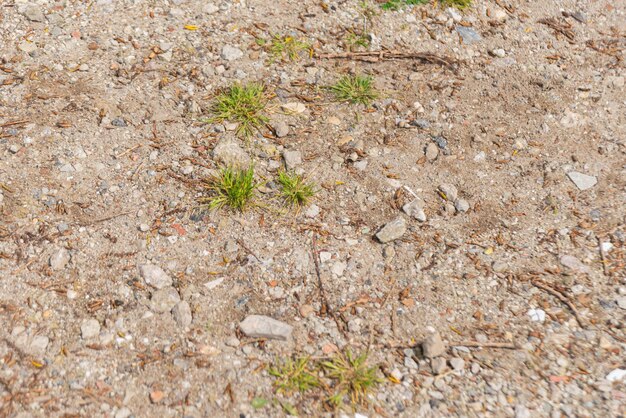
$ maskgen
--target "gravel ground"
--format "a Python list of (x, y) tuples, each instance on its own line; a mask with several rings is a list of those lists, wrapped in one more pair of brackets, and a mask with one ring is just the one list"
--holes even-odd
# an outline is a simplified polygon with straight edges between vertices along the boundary
[[(2, 0), (0, 12), (0, 416), (197, 417), (266, 417), (298, 412), (301, 416), (433, 417), (617, 417), (626, 415), (626, 210), (626, 99), (623, 57), (626, 46), (626, 0), (573, 1), (479, 0), (463, 11), (426, 5), (385, 12), (373, 1), (204, 0)], [(326, 400), (330, 388), (281, 394), (267, 368), (282, 358), (327, 359), (347, 351), (366, 354), (381, 381), (361, 402), (333, 409)], [(235, 124), (210, 122), (214, 96), (235, 82), (263, 82), (272, 95), (267, 111), (270, 121), (246, 141), (235, 135)], [(197, 185), (223, 164), (252, 162), (259, 182), (256, 205), (242, 213), (226, 209), (210, 211), (198, 203), (204, 192)], [(275, 176), (284, 164), (319, 185), (311, 205), (296, 211), (279, 206)], [(327, 88), (345, 74), (369, 74), (380, 96), (369, 107), (336, 102)], [(311, 51), (292, 61), (276, 58), (263, 42), (278, 34), (310, 43)], [(362, 34), (365, 46), (350, 46), (351, 33)], [(358, 52), (386, 51), (367, 57)]]

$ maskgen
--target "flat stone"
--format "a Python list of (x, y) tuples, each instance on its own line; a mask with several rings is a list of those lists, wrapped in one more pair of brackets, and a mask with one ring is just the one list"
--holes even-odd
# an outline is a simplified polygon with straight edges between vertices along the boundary
[(283, 158), (285, 162), (285, 165), (288, 170), (292, 170), (293, 169), (302, 163), (302, 155), (300, 151), (294, 150), (285, 150), (283, 153)]
[(626, 369), (622, 369), (618, 368), (611, 371), (606, 377), (607, 381), (614, 382), (624, 380), (626, 377)]
[(25, 9), (23, 14), (29, 21), (36, 22), (44, 22), (46, 19), (42, 9), (35, 5), (28, 5)]
[(455, 209), (460, 213), (464, 213), (468, 211), (470, 207), (470, 205), (468, 201), (464, 199), (457, 199), (454, 204), (455, 205)]
[(439, 149), (436, 144), (432, 143), (430, 143), (426, 146), (425, 155), (427, 160), (431, 162), (437, 159), (439, 153)]
[(49, 264), (52, 270), (62, 270), (67, 264), (70, 260), (70, 253), (65, 248), (61, 248), (52, 254), (49, 260)]
[(449, 184), (445, 183), (447, 184), (441, 184), (439, 187), (439, 191), (443, 194), (445, 199), (449, 201), (453, 202), (457, 199), (458, 195), (458, 189), (453, 185)]
[(288, 135), (290, 130), (289, 126), (287, 123), (280, 121), (282, 122), (277, 122), (273, 124), (273, 127), (277, 137), (282, 138)]
[(417, 198), (412, 201), (404, 205), (402, 209), (406, 214), (412, 217), (420, 222), (424, 222), (427, 220), (426, 215), (423, 209), (423, 202), (421, 198)]
[(590, 271), (589, 267), (583, 263), (575, 257), (570, 255), (563, 255), (560, 259), (561, 264), (566, 267), (576, 272), (581, 273), (589, 273)]
[(532, 321), (541, 323), (545, 322), (546, 317), (546, 313), (542, 309), (534, 308), (530, 309), (527, 313), (530, 318)]
[(299, 114), (304, 112), (306, 110), (306, 106), (302, 103), (298, 102), (290, 102), (292, 103), (288, 103), (281, 105), (281, 109), (287, 113)]
[(616, 302), (619, 308), (625, 310), (626, 310), (626, 296), (621, 296), (617, 298)]
[(432, 333), (426, 337), (426, 339), (422, 343), (422, 350), (424, 357), (429, 358), (433, 358), (444, 355), (447, 348), (443, 342), (439, 333)]
[(263, 338), (281, 340), (286, 340), (291, 334), (293, 329), (290, 325), (267, 316), (259, 315), (248, 315), (239, 325), (242, 332), (247, 336), (253, 338)]
[(233, 61), (239, 59), (243, 56), (243, 52), (238, 48), (234, 47), (230, 45), (225, 45), (222, 49), (221, 55), (222, 59), (223, 59), (227, 61)]
[(231, 139), (222, 138), (213, 149), (213, 157), (216, 161), (218, 163), (224, 166), (243, 168), (250, 166), (250, 156), (240, 147), (238, 143)]
[(187, 301), (181, 301), (172, 309), (172, 313), (173, 317), (178, 325), (182, 328), (188, 327), (192, 321), (192, 314), (190, 306)]
[(318, 216), (320, 212), (320, 209), (318, 205), (312, 204), (312, 205), (308, 207), (304, 214), (305, 214), (306, 217), (310, 218), (314, 218)]
[(462, 359), (458, 357), (453, 357), (455, 358), (450, 359), (449, 363), (452, 368), (453, 369), (457, 371), (461, 371), (464, 369), (465, 365), (465, 361)]
[(83, 339), (90, 339), (99, 335), (101, 327), (99, 322), (95, 319), (87, 319), (82, 322), (81, 327), (81, 335)]
[(152, 264), (145, 264), (139, 266), (139, 271), (141, 276), (145, 281), (149, 285), (157, 289), (161, 289), (167, 286), (171, 286), (173, 282), (172, 278), (160, 267)]
[(166, 312), (170, 312), (181, 300), (179, 295), (175, 288), (169, 286), (158, 290), (153, 293), (151, 299), (151, 308), (154, 312), (161, 313)]
[(445, 358), (441, 357), (439, 357), (431, 359), (431, 367), (433, 374), (437, 375), (441, 374), (445, 371), (447, 367)]
[(483, 37), (473, 29), (469, 27), (460, 26), (456, 26), (456, 30), (462, 39), (464, 44), (471, 44), (477, 42), (481, 42)]
[(406, 222), (403, 217), (398, 217), (385, 225), (376, 233), (376, 237), (381, 243), (385, 243), (393, 241), (403, 236), (406, 231)]
[(19, 43), (18, 48), (20, 50), (25, 53), (29, 54), (37, 50), (37, 45), (33, 42), (29, 42), (25, 40), (24, 40)]
[(597, 184), (597, 178), (594, 176), (587, 175), (576, 171), (572, 171), (567, 173), (568, 176), (573, 183), (577, 186), (579, 190), (587, 190), (591, 188)]

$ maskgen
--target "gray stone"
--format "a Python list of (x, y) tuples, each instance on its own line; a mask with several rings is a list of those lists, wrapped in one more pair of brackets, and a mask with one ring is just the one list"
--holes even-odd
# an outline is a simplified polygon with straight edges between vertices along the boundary
[(531, 418), (531, 414), (529, 410), (524, 405), (520, 404), (519, 404), (515, 406), (515, 418)]
[(192, 314), (191, 309), (189, 303), (185, 301), (180, 301), (172, 310), (172, 314), (174, 318), (178, 325), (182, 328), (188, 327), (192, 321)]
[(281, 340), (286, 340), (292, 334), (292, 326), (285, 323), (263, 315), (248, 315), (239, 325), (240, 329), (246, 336), (254, 338), (263, 338)]
[(463, 213), (468, 211), (470, 207), (470, 204), (464, 199), (457, 199), (455, 202), (455, 208), (458, 212)]
[(28, 5), (25, 9), (23, 15), (29, 20), (33, 22), (43, 22), (46, 20), (45, 16), (43, 12), (38, 6), (34, 5)]
[(312, 204), (313, 205), (309, 206), (305, 212), (305, 216), (309, 218), (314, 218), (318, 216), (320, 212), (320, 209), (318, 205)]
[(591, 188), (597, 184), (597, 178), (594, 176), (587, 175), (576, 171), (572, 171), (567, 173), (568, 176), (573, 183), (581, 190), (586, 190)]
[(461, 371), (464, 369), (465, 365), (465, 361), (462, 359), (458, 357), (453, 357), (455, 358), (450, 359), (449, 363), (452, 368), (453, 369), (457, 371)]
[(111, 123), (112, 125), (118, 127), (127, 127), (127, 122), (122, 118), (116, 118), (111, 121)]
[(70, 260), (70, 253), (65, 248), (61, 248), (51, 255), (49, 262), (50, 267), (54, 270), (62, 270), (67, 264)]
[(27, 348), (27, 353), (38, 354), (43, 354), (45, 351), (49, 343), (49, 337), (41, 335), (37, 335), (32, 338)]
[(462, 39), (464, 44), (471, 44), (477, 42), (481, 42), (483, 37), (479, 34), (473, 29), (469, 27), (460, 26), (456, 26), (456, 32), (460, 35)]
[(422, 343), (422, 352), (425, 358), (434, 358), (445, 354), (446, 348), (443, 342), (439, 333), (433, 333), (428, 336)]
[(176, 289), (170, 286), (171, 287), (165, 287), (156, 291), (152, 294), (151, 301), (151, 308), (153, 311), (158, 313), (169, 312), (181, 301), (180, 297)]
[(403, 236), (406, 231), (406, 222), (403, 217), (398, 217), (385, 225), (376, 233), (376, 237), (381, 243), (385, 243), (393, 241)]
[(285, 162), (285, 165), (288, 170), (292, 170), (293, 169), (302, 163), (302, 156), (300, 151), (294, 150), (284, 150), (283, 153), (283, 158)]
[(443, 373), (446, 369), (447, 368), (446, 361), (443, 357), (439, 357), (431, 359), (431, 367), (433, 374), (438, 375)]
[(274, 122), (273, 127), (277, 137), (281, 138), (287, 136), (289, 133), (290, 129), (288, 124), (284, 122), (280, 121), (281, 122)]
[(492, 54), (496, 57), (500, 58), (504, 58), (506, 55), (505, 49), (499, 48), (491, 51)]
[(16, 154), (20, 151), (22, 147), (17, 144), (13, 144), (9, 146), (9, 151), (14, 154)]
[(421, 198), (417, 198), (412, 201), (406, 204), (401, 209), (408, 215), (421, 222), (425, 222), (427, 218), (425, 213), (423, 209), (423, 202)]
[(617, 298), (616, 302), (619, 308), (625, 310), (626, 310), (626, 296), (621, 296)]
[(426, 146), (425, 155), (427, 160), (432, 162), (433, 161), (437, 159), (439, 153), (439, 149), (436, 144), (435, 144), (431, 142)]
[(560, 259), (561, 264), (565, 266), (576, 272), (583, 273), (589, 273), (590, 271), (589, 267), (584, 264), (579, 260), (575, 257), (570, 255), (563, 255)]
[(213, 150), (213, 158), (220, 164), (226, 166), (244, 168), (250, 165), (250, 156), (240, 147), (238, 143), (233, 140), (226, 138), (222, 138), (217, 144)]
[(233, 61), (239, 59), (243, 56), (243, 52), (238, 48), (234, 47), (230, 45), (225, 45), (222, 49), (221, 55), (222, 59), (223, 59), (227, 61)]
[(139, 266), (139, 271), (141, 276), (147, 284), (157, 289), (161, 289), (168, 286), (171, 286), (173, 282), (172, 278), (162, 269), (158, 266), (151, 264), (145, 264)]
[(446, 200), (453, 202), (457, 199), (458, 195), (458, 191), (456, 187), (454, 185), (448, 184), (441, 184), (439, 187), (439, 191), (443, 193)]
[(87, 319), (82, 322), (81, 327), (81, 335), (83, 339), (90, 339), (99, 335), (101, 327), (97, 320), (92, 318), (93, 319)]
[(33, 42), (31, 42), (24, 40), (19, 43), (18, 48), (20, 50), (25, 53), (29, 54), (37, 50), (37, 45)]

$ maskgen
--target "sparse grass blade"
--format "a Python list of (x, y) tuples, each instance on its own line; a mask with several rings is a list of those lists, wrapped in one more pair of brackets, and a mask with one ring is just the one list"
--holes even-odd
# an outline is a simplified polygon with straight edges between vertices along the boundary
[(243, 211), (248, 207), (254, 197), (255, 189), (259, 186), (254, 180), (254, 169), (252, 165), (246, 169), (238, 169), (230, 167), (222, 168), (218, 175), (205, 180), (204, 185), (209, 195), (200, 199), (200, 202), (208, 205), (209, 209), (219, 209), (226, 206), (236, 210)]
[(367, 363), (368, 353), (363, 353), (358, 356), (353, 355), (349, 350), (344, 353), (338, 353), (335, 357), (330, 360), (322, 362), (321, 366), (328, 378), (334, 381), (333, 394), (328, 397), (328, 402), (337, 407), (341, 406), (347, 397), (353, 405), (366, 402), (365, 398), (376, 386), (382, 382), (382, 379), (378, 377), (378, 366), (369, 367)]
[(286, 203), (292, 206), (299, 207), (306, 206), (310, 200), (316, 193), (315, 186), (311, 183), (307, 182), (302, 176), (294, 173), (289, 173), (285, 171), (280, 171), (278, 174), (278, 181), (282, 188), (281, 195), (285, 202)]
[(263, 84), (257, 83), (244, 84), (235, 84), (225, 91), (221, 93), (216, 97), (211, 109), (215, 116), (209, 120), (212, 122), (221, 122), (228, 121), (238, 123), (237, 134), (245, 138), (249, 138), (254, 132), (268, 122), (269, 118), (264, 114), (267, 104), (268, 98)]
[(281, 361), (277, 361), (275, 365), (269, 368), (268, 372), (272, 376), (276, 378), (275, 384), (277, 388), (277, 393), (284, 393), (289, 394), (295, 392), (303, 392), (320, 386), (320, 382), (314, 370), (310, 369), (309, 364), (309, 357), (304, 357), (293, 359), (289, 358)]
[(348, 102), (352, 104), (361, 104), (367, 106), (378, 97), (378, 93), (374, 88), (373, 83), (374, 79), (370, 76), (356, 75), (348, 75), (343, 77), (336, 83), (329, 88), (335, 96), (336, 100)]
[(271, 41), (267, 45), (267, 49), (271, 57), (271, 63), (277, 60), (288, 61), (295, 61), (299, 59), (303, 52), (312, 49), (310, 44), (295, 37), (288, 35), (286, 36), (274, 35)]
[(439, 0), (442, 6), (445, 7), (454, 7), (461, 10), (466, 8), (472, 5), (472, 0)]
[(384, 10), (396, 11), (406, 6), (415, 5), (426, 4), (430, 0), (389, 0), (381, 4), (381, 8)]

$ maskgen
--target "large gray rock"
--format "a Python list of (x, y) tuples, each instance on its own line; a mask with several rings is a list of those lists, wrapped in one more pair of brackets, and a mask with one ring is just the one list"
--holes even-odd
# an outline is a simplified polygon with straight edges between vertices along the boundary
[(597, 178), (594, 176), (587, 175), (576, 171), (572, 171), (567, 173), (568, 176), (573, 183), (581, 190), (586, 190), (591, 188), (597, 184)]
[(239, 325), (240, 329), (246, 336), (254, 338), (263, 338), (281, 340), (286, 340), (291, 334), (293, 327), (285, 323), (266, 316), (258, 315), (248, 315)]
[(139, 266), (139, 271), (141, 276), (145, 281), (149, 285), (157, 289), (161, 289), (168, 286), (171, 286), (173, 282), (172, 278), (168, 276), (164, 270), (158, 266), (151, 264), (145, 264)]
[(406, 222), (403, 217), (398, 217), (385, 225), (376, 233), (376, 237), (381, 243), (385, 243), (393, 241), (403, 236), (406, 231)]
[(172, 309), (172, 313), (173, 317), (179, 326), (182, 328), (188, 327), (192, 321), (192, 314), (191, 309), (189, 303), (185, 301), (181, 301)]
[(403, 205), (402, 210), (408, 215), (412, 217), (421, 222), (425, 222), (427, 220), (426, 215), (423, 209), (423, 202), (421, 198), (416, 198), (410, 202)]
[(52, 254), (49, 260), (49, 264), (52, 270), (62, 270), (67, 264), (70, 260), (70, 253), (65, 248), (61, 248)]
[(180, 296), (174, 287), (169, 286), (156, 291), (152, 294), (151, 303), (151, 308), (153, 311), (158, 313), (169, 312), (181, 301)]
[(422, 350), (424, 357), (429, 358), (434, 358), (445, 354), (446, 348), (443, 342), (439, 333), (433, 333), (428, 336), (422, 343)]
[(288, 170), (292, 170), (293, 169), (302, 163), (302, 155), (300, 151), (294, 150), (286, 150), (283, 152), (283, 156), (285, 163), (285, 165)]
[(239, 59), (243, 56), (243, 52), (238, 48), (230, 45), (225, 45), (222, 49), (221, 55), (222, 59), (223, 59), (227, 61), (233, 61)]
[(99, 335), (101, 327), (97, 320), (92, 318), (93, 319), (87, 319), (82, 322), (81, 327), (81, 335), (83, 339), (90, 339)]
[(250, 156), (241, 148), (237, 142), (229, 138), (222, 138), (217, 144), (213, 150), (213, 157), (217, 163), (226, 166), (242, 168), (247, 168), (250, 164)]

